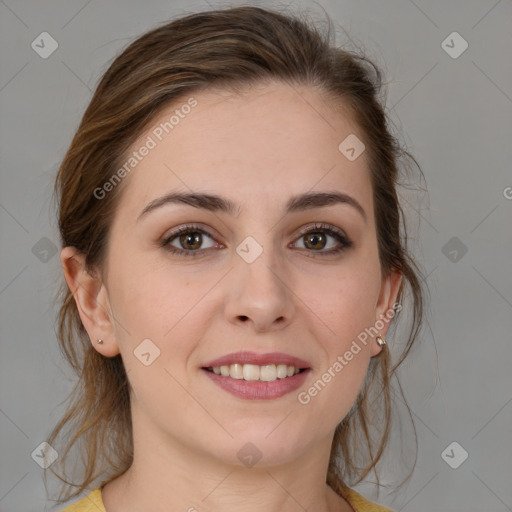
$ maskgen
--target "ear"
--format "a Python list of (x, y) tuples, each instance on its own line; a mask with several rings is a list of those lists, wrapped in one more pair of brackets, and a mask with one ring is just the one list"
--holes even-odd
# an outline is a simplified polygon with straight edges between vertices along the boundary
[[(85, 256), (74, 247), (66, 247), (61, 250), (60, 259), (66, 281), (74, 297), (81, 320), (89, 336), (94, 349), (106, 357), (111, 357), (120, 353), (115, 333), (107, 291), (99, 276), (91, 273), (85, 267)], [(97, 339), (103, 339), (102, 345), (97, 343)]]
[[(389, 328), (391, 318), (389, 312), (394, 310), (401, 287), (402, 283), (402, 272), (392, 269), (387, 276), (383, 276), (379, 298), (376, 307), (376, 314), (375, 323), (379, 326), (384, 323), (384, 326), (380, 329), (378, 334), (384, 338)], [(377, 342), (371, 344), (371, 355), (372, 357), (379, 354), (382, 349)]]

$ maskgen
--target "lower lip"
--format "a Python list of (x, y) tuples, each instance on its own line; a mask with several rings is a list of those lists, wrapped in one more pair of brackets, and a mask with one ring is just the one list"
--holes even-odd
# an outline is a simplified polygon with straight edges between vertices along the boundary
[(293, 376), (269, 382), (257, 381), (248, 381), (241, 379), (236, 379), (219, 375), (204, 369), (202, 369), (213, 382), (225, 390), (236, 396), (244, 399), (253, 400), (263, 399), (265, 400), (278, 398), (292, 392), (301, 386), (304, 382), (310, 370), (307, 369)]

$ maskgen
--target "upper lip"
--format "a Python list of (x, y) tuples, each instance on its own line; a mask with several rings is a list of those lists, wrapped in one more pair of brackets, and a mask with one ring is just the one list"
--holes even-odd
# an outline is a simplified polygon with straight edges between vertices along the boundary
[(300, 369), (310, 368), (309, 363), (297, 357), (287, 354), (279, 352), (263, 353), (259, 353), (247, 351), (241, 351), (239, 352), (231, 353), (209, 362), (202, 367), (207, 368), (217, 367), (234, 364), (252, 364), (261, 366), (273, 364), (284, 364), (288, 366), (293, 366)]

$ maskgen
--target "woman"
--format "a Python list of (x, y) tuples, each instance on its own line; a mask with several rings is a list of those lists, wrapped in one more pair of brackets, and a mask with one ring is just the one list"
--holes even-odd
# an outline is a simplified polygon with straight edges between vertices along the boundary
[[(375, 470), (390, 433), (391, 378), (416, 338), (421, 321), (422, 295), (417, 270), (406, 250), (396, 189), (400, 147), (389, 131), (379, 99), (380, 75), (368, 60), (329, 45), (329, 35), (296, 18), (253, 6), (192, 14), (144, 34), (117, 57), (100, 82), (62, 164), (56, 180), (62, 248), (61, 259), (67, 286), (63, 293), (58, 336), (65, 355), (80, 376), (68, 410), (48, 441), (52, 446), (67, 427), (71, 435), (60, 452), (61, 479), (76, 490), (67, 499), (97, 488), (66, 511), (254, 510), (385, 511), (348, 487)], [(403, 303), (413, 304), (410, 334), (394, 365), (384, 337)], [(73, 449), (81, 455), (80, 477), (75, 476)]]

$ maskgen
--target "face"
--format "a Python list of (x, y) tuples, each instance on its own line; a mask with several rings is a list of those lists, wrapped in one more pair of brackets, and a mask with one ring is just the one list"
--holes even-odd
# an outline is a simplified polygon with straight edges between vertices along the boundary
[[(336, 111), (312, 88), (275, 84), (236, 94), (213, 90), (192, 95), (197, 103), (191, 109), (182, 108), (179, 122), (166, 132), (161, 127), (188, 98), (164, 110), (133, 146), (133, 152), (145, 145), (150, 148), (125, 179), (123, 193), (111, 228), (104, 287), (112, 319), (112, 330), (104, 336), (108, 350), (121, 353), (132, 389), (132, 411), (139, 424), (197, 453), (241, 465), (239, 450), (249, 441), (261, 452), (262, 463), (273, 464), (289, 461), (331, 441), (335, 427), (349, 411), (360, 390), (371, 357), (381, 351), (373, 336), (354, 349), (354, 340), (387, 312), (397, 290), (391, 277), (382, 276), (379, 262), (371, 184), (364, 153), (352, 162), (337, 148), (349, 134), (364, 137), (348, 116)], [(197, 196), (177, 200), (176, 194)]]

